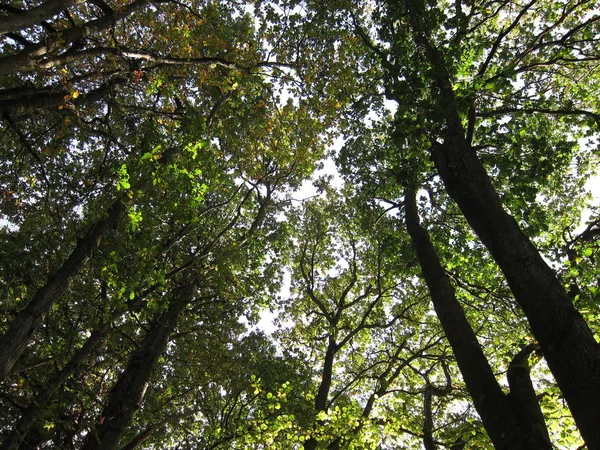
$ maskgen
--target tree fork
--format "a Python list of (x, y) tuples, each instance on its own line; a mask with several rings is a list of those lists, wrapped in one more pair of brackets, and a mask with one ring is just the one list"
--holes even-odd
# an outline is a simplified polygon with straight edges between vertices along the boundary
[(413, 242), (425, 281), (428, 287), (437, 317), (440, 321), (454, 353), (460, 370), (470, 395), (488, 433), (496, 449), (514, 450), (519, 449), (552, 449), (551, 443), (539, 439), (520, 423), (513, 411), (509, 399), (502, 391), (457, 298), (451, 282), (439, 260), (437, 253), (426, 230), (420, 225), (414, 189), (407, 189), (405, 197), (405, 212), (406, 228)]
[(528, 358), (531, 353), (539, 349), (539, 345), (535, 344), (531, 344), (524, 348), (514, 356), (508, 368), (507, 377), (510, 389), (509, 399), (511, 400), (513, 409), (520, 423), (527, 428), (532, 435), (542, 442), (546, 441), (550, 447), (551, 443), (544, 417), (535, 392), (530, 376), (530, 367)]
[(423, 48), (429, 61), (439, 91), (433, 93), (438, 97), (445, 119), (447, 128), (443, 144), (434, 144), (432, 154), (434, 162), (448, 193), (458, 205), (470, 225), (487, 248), (503, 272), (514, 296), (526, 315), (534, 335), (538, 341), (549, 367), (565, 397), (579, 430), (589, 448), (600, 449), (600, 347), (584, 319), (571, 302), (568, 295), (554, 272), (546, 263), (512, 216), (506, 212), (480, 160), (466, 140), (450, 79), (442, 54), (430, 42), (422, 22), (424, 6), (420, 0), (404, 0), (404, 5), (408, 14), (416, 44)]
[(116, 200), (108, 210), (104, 218), (95, 223), (88, 231), (84, 237), (79, 240), (70, 255), (61, 266), (35, 294), (32, 299), (22, 311), (15, 317), (6, 333), (0, 337), (0, 381), (10, 375), (15, 364), (24, 351), (35, 330), (40, 326), (51, 306), (65, 294), (72, 280), (79, 272), (82, 266), (97, 247), (101, 239), (116, 223), (123, 210), (123, 206), (120, 200)]

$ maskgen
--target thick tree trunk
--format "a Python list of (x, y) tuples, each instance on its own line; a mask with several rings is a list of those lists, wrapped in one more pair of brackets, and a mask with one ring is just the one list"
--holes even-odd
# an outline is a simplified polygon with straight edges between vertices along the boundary
[(13, 319), (8, 330), (0, 339), (0, 381), (6, 378), (11, 372), (14, 365), (25, 349), (33, 334), (40, 325), (53, 304), (59, 300), (66, 292), (71, 281), (79, 272), (86, 260), (96, 248), (101, 238), (116, 222), (123, 209), (121, 203), (118, 199), (108, 210), (106, 216), (91, 227), (83, 238), (79, 240), (70, 255), (62, 265), (35, 294), (33, 298), (21, 312)]
[(455, 295), (454, 289), (441, 263), (425, 229), (420, 225), (414, 190), (408, 190), (405, 197), (405, 206), (406, 228), (413, 242), (425, 281), (428, 287), (435, 310), (455, 355), (457, 362), (470, 395), (488, 433), (495, 447), (499, 449), (521, 448), (525, 450), (527, 447), (514, 442), (512, 447), (505, 437), (506, 429), (513, 431), (516, 425), (511, 416), (507, 400), (499, 385), (475, 335)]
[[(25, 92), (20, 96), (18, 90), (0, 90), (0, 116), (18, 117), (23, 115), (34, 114), (42, 110), (49, 109), (56, 113), (57, 108), (65, 103), (65, 95), (68, 95), (68, 91), (62, 88), (53, 91), (45, 90), (26, 90), (31, 92)], [(70, 99), (70, 101), (76, 110), (82, 105), (89, 104), (103, 100), (108, 101), (112, 91), (118, 86), (127, 82), (129, 78), (120, 75), (109, 79), (97, 88), (86, 93), (82, 93), (77, 99)]]
[(16, 32), (33, 26), (39, 24), (43, 21), (52, 17), (64, 10), (84, 2), (86, 0), (48, 0), (40, 5), (20, 13), (12, 14), (0, 18), (0, 35), (12, 32)]
[(44, 62), (43, 58), (50, 56), (60, 49), (66, 49), (71, 44), (79, 41), (85, 38), (92, 33), (96, 33), (110, 28), (117, 22), (129, 16), (139, 9), (148, 4), (148, 0), (134, 0), (133, 2), (112, 13), (90, 21), (79, 26), (75, 26), (53, 36), (49, 36), (42, 42), (28, 46), (20, 52), (14, 55), (5, 56), (0, 58), (0, 75), (5, 75), (21, 71), (28, 71), (37, 70), (38, 66)]
[(470, 395), (492, 442), (497, 449), (515, 450), (520, 449), (552, 449), (543, 441), (532, 441), (531, 436), (526, 431), (522, 431), (521, 425), (512, 411), (510, 402), (501, 389), (457, 298), (453, 287), (439, 260), (435, 249), (426, 231), (419, 222), (415, 191), (410, 189), (406, 192), (405, 205), (406, 228), (413, 242), (425, 281), (428, 287), (435, 310), (455, 355), (456, 360)]
[(164, 352), (170, 335), (177, 325), (179, 317), (191, 300), (195, 290), (194, 286), (188, 285), (176, 289), (167, 311), (162, 314), (149, 330), (136, 350), (131, 355), (127, 365), (109, 394), (107, 402), (97, 423), (96, 428), (89, 433), (83, 450), (112, 450), (117, 449), (120, 441), (135, 413), (141, 406), (147, 385), (151, 375), (160, 356)]
[(553, 271), (546, 263), (512, 216), (506, 212), (483, 166), (465, 137), (450, 80), (442, 54), (430, 42), (421, 21), (423, 9), (421, 0), (405, 0), (416, 43), (425, 49), (439, 92), (435, 92), (439, 99), (446, 123), (447, 131), (443, 144), (434, 145), (433, 160), (449, 194), (459, 206), (468, 222), (500, 266), (517, 301), (522, 308), (541, 347), (545, 358), (565, 397), (578, 427), (589, 448), (600, 449), (600, 347), (584, 319), (572, 304), (568, 295)]
[(530, 376), (530, 367), (528, 361), (528, 357), (532, 352), (538, 348), (538, 345), (530, 345), (522, 350), (512, 359), (507, 372), (507, 377), (510, 389), (509, 399), (511, 400), (513, 410), (522, 428), (531, 434), (533, 438), (539, 442), (547, 442), (548, 448), (552, 448), (550, 439), (544, 417), (535, 392)]
[[(0, 450), (18, 450), (22, 443), (27, 441), (27, 437), (30, 433), (34, 436), (41, 436), (42, 432), (31, 431), (35, 428), (39, 429), (43, 424), (40, 420), (40, 416), (43, 411), (55, 398), (59, 389), (66, 381), (70, 376), (74, 374), (81, 365), (96, 348), (100, 345), (110, 328), (110, 323), (106, 322), (92, 332), (90, 336), (83, 345), (53, 379), (48, 382), (38, 394), (35, 399), (23, 412), (20, 419), (16, 423), (14, 431), (5, 438)], [(37, 446), (31, 443), (27, 443), (27, 447), (34, 448)]]
[(504, 210), (480, 163), (471, 149), (465, 146), (462, 150), (450, 139), (434, 151), (434, 160), (449, 193), (457, 203), (474, 230), (479, 236), (501, 268), (516, 299), (522, 308), (541, 347), (550, 368), (564, 394), (576, 422), (589, 448), (600, 448), (600, 348), (586, 322), (570, 301), (569, 297), (551, 268), (547, 265), (529, 239), (523, 234), (515, 220)]

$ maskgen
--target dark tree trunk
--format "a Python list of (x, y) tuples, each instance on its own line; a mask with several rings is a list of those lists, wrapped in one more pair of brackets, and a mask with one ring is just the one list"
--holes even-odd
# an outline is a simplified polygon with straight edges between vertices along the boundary
[(19, 13), (14, 13), (0, 18), (0, 35), (20, 31), (40, 23), (56, 15), (62, 11), (76, 5), (84, 2), (86, 0), (48, 0), (40, 5)]
[(449, 194), (459, 206), (468, 222), (501, 268), (516, 299), (522, 308), (540, 345), (545, 358), (565, 397), (578, 427), (589, 448), (600, 449), (600, 347), (586, 322), (570, 301), (569, 297), (553, 270), (548, 266), (530, 240), (522, 231), (513, 217), (506, 212), (482, 164), (465, 137), (450, 80), (442, 54), (430, 42), (421, 21), (424, 8), (420, 0), (405, 0), (405, 4), (415, 36), (415, 42), (425, 50), (438, 90), (437, 94), (445, 118), (447, 129), (443, 144), (434, 145), (433, 160)]
[(433, 434), (434, 427), (432, 406), (433, 394), (433, 386), (428, 382), (426, 385), (424, 393), (424, 412), (423, 435), (423, 444), (426, 450), (437, 450), (437, 446), (434, 441)]
[[(315, 399), (315, 412), (325, 411), (327, 408), (327, 401), (332, 381), (334, 360), (338, 347), (334, 339), (330, 336), (325, 358), (321, 381), (317, 395)], [(312, 437), (306, 441), (303, 446), (304, 450), (314, 450), (317, 448), (318, 442), (315, 437)]]
[(125, 6), (119, 10), (90, 21), (82, 25), (73, 27), (52, 36), (49, 36), (40, 43), (30, 45), (17, 54), (6, 56), (0, 58), (0, 75), (6, 75), (21, 71), (28, 71), (37, 70), (44, 59), (56, 53), (57, 50), (67, 48), (69, 44), (77, 42), (83, 39), (90, 34), (108, 29), (113, 26), (117, 22), (129, 16), (142, 7), (148, 4), (148, 0), (134, 0), (133, 2)]
[(84, 445), (83, 450), (112, 450), (117, 449), (120, 441), (135, 413), (141, 406), (148, 382), (158, 360), (165, 349), (170, 335), (177, 325), (179, 317), (191, 300), (195, 290), (194, 286), (189, 285), (176, 289), (167, 311), (162, 314), (149, 330), (136, 350), (131, 355), (127, 365), (109, 394), (107, 402), (97, 423), (95, 429), (91, 430)]
[(507, 377), (510, 389), (509, 399), (511, 400), (513, 410), (522, 428), (529, 433), (539, 442), (546, 442), (549, 448), (551, 448), (551, 443), (544, 417), (535, 392), (530, 376), (530, 367), (528, 361), (528, 356), (539, 346), (532, 344), (519, 352), (513, 359), (508, 367)]
[(434, 152), (434, 160), (450, 195), (454, 198), (474, 230), (479, 236), (501, 268), (516, 299), (522, 308), (541, 347), (550, 368), (564, 394), (576, 422), (589, 448), (600, 448), (600, 348), (586, 322), (573, 305), (552, 269), (547, 265), (529, 239), (523, 234), (515, 220), (504, 210), (483, 169), (472, 150), (465, 147), (462, 151), (450, 140)]
[(153, 424), (137, 435), (132, 439), (124, 446), (119, 449), (121, 450), (133, 450), (153, 436), (153, 434), (165, 425), (166, 421), (159, 424)]
[[(59, 388), (65, 383), (68, 378), (76, 372), (81, 365), (88, 357), (102, 342), (110, 328), (110, 323), (104, 323), (98, 329), (93, 332), (83, 345), (53, 379), (48, 382), (38, 394), (35, 399), (24, 411), (21, 417), (16, 423), (14, 431), (5, 438), (0, 450), (18, 450), (22, 443), (27, 441), (27, 437), (30, 433), (34, 436), (42, 436), (43, 434), (39, 429), (43, 425), (40, 420), (40, 416), (43, 411), (55, 398), (58, 393)], [(37, 447), (28, 442), (27, 447), (32, 448)]]
[[(42, 110), (51, 110), (55, 113), (58, 107), (64, 104), (64, 98), (69, 92), (61, 87), (52, 91), (46, 90), (30, 90), (20, 95), (18, 90), (0, 90), (0, 117), (8, 116), (13, 117), (18, 117), (23, 115), (34, 114)], [(86, 93), (82, 93), (77, 99), (70, 100), (75, 108), (88, 104), (103, 100), (107, 102), (114, 88), (127, 82), (130, 78), (120, 75), (111, 78), (97, 88)]]
[(439, 260), (435, 249), (426, 231), (419, 222), (415, 191), (410, 189), (406, 192), (405, 203), (406, 228), (413, 242), (425, 281), (428, 287), (435, 310), (451, 346), (468, 391), (481, 418), (484, 426), (494, 445), (498, 449), (514, 450), (521, 449), (552, 449), (543, 441), (534, 443), (527, 432), (522, 432), (520, 424), (512, 411), (510, 402), (500, 387), (457, 298), (453, 287)]
[(14, 365), (22, 354), (33, 334), (40, 325), (53, 304), (57, 302), (66, 292), (71, 281), (79, 272), (84, 263), (96, 248), (102, 236), (114, 226), (123, 208), (118, 199), (109, 209), (104, 217), (91, 227), (83, 238), (78, 241), (74, 249), (62, 265), (35, 294), (33, 298), (21, 312), (13, 319), (8, 330), (0, 339), (0, 381), (6, 378), (11, 372)]

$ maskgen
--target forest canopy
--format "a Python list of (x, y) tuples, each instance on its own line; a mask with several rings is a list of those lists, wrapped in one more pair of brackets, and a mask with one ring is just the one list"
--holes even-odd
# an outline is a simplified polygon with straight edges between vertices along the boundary
[(596, 0), (255, 0), (3, 0), (0, 9), (0, 449), (212, 449), (570, 449), (600, 449), (600, 216), (597, 201), (586, 188), (597, 171), (600, 153), (600, 2)]

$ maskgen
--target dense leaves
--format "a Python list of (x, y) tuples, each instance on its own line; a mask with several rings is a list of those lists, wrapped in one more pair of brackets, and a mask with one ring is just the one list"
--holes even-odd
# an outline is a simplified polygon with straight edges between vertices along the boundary
[[(416, 448), (551, 448), (597, 448), (600, 444), (598, 262), (599, 212), (586, 188), (598, 165), (600, 4), (594, 0), (462, 1), (175, 1), (49, 0), (45, 2), (11, 1), (0, 7), (0, 449), (266, 448), (343, 449)], [(318, 173), (327, 155), (339, 173)]]

